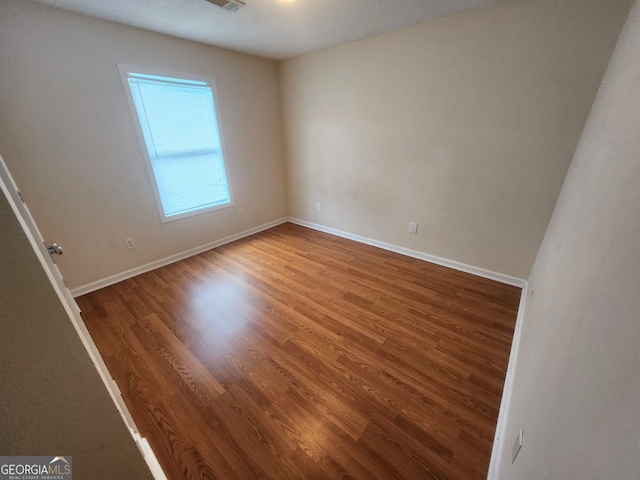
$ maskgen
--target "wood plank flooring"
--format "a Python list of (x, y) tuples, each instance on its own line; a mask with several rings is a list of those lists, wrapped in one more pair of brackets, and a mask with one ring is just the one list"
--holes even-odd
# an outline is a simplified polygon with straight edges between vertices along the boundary
[(486, 477), (520, 294), (519, 289), (287, 223), (269, 230), (78, 298), (83, 318), (143, 436), (148, 439), (169, 479), (481, 479)]

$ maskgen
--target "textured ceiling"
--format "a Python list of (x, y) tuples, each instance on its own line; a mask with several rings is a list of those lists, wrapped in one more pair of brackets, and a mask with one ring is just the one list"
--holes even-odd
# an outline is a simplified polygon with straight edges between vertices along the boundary
[(282, 59), (411, 25), (496, 1), (492, 0), (246, 0), (246, 6), (235, 13), (228, 12), (203, 0), (34, 0), (41, 3), (103, 19), (195, 41), (240, 51), (274, 59)]

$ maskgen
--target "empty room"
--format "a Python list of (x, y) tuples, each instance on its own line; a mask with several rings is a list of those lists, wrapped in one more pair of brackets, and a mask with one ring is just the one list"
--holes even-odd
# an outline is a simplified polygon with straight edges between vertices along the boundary
[(640, 134), (640, 0), (113, 0), (0, 0), (0, 313), (0, 478), (21, 478), (42, 462), (42, 471), (67, 479), (503, 479), (640, 479)]

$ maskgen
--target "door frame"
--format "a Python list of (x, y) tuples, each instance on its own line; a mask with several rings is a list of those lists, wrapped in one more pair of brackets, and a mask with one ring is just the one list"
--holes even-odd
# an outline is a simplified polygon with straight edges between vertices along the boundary
[(18, 220), (39, 261), (88, 354), (131, 435), (144, 458), (152, 474), (156, 480), (168, 480), (146, 438), (142, 437), (121, 395), (120, 390), (110, 374), (97, 348), (80, 315), (81, 311), (66, 285), (60, 271), (48, 252), (43, 238), (4, 160), (0, 154), (0, 189), (7, 199), (14, 214)]

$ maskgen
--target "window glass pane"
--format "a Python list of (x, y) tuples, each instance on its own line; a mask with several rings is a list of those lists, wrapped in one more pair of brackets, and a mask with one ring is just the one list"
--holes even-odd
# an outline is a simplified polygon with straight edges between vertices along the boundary
[(128, 79), (152, 167), (165, 216), (175, 215), (226, 204), (231, 201), (211, 85), (205, 82), (154, 76), (129, 72)]

